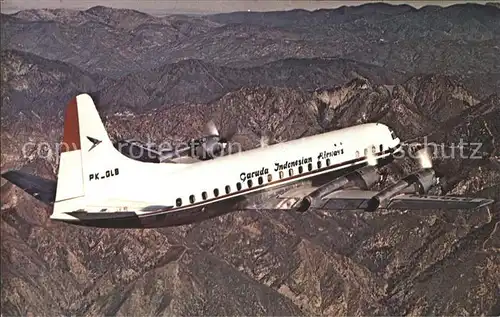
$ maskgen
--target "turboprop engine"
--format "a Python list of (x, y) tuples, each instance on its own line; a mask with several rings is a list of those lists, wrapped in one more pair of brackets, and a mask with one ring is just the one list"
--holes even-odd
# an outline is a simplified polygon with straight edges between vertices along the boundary
[(406, 194), (411, 193), (426, 194), (429, 190), (437, 184), (437, 179), (434, 169), (429, 168), (407, 176), (396, 183), (385, 188), (369, 200), (367, 211), (375, 211), (380, 206), (382, 206), (389, 202), (392, 197), (399, 194)]
[[(374, 211), (381, 206), (385, 205), (395, 196), (399, 194), (425, 194), (433, 187), (439, 183), (439, 179), (436, 175), (436, 173), (432, 167), (432, 160), (427, 149), (422, 149), (416, 153), (421, 169), (422, 170), (418, 172), (407, 176), (395, 183), (385, 188), (369, 199), (366, 211)], [(305, 212), (314, 204), (315, 200), (319, 200), (331, 193), (341, 189), (345, 189), (355, 187), (365, 191), (371, 188), (379, 179), (379, 175), (375, 166), (375, 160), (371, 163), (369, 163), (373, 160), (369, 160), (368, 166), (342, 177), (337, 178), (313, 191), (296, 203), (294, 209), (300, 212)]]
[(368, 203), (367, 211), (374, 211), (381, 206), (385, 206), (393, 197), (399, 194), (425, 194), (434, 186), (438, 185), (439, 181), (435, 171), (432, 167), (432, 159), (428, 149), (424, 148), (416, 152), (416, 157), (422, 170), (416, 173), (407, 176), (395, 183), (385, 188), (370, 199)]
[(373, 166), (367, 166), (363, 168), (341, 177), (337, 178), (326, 184), (318, 188), (297, 202), (294, 209), (299, 212), (305, 212), (312, 206), (314, 201), (320, 199), (333, 192), (340, 189), (355, 187), (363, 190), (367, 190), (379, 180), (379, 175), (376, 168)]
[(181, 149), (165, 151), (161, 153), (160, 161), (164, 161), (181, 156), (190, 156), (202, 160), (208, 160), (227, 154), (230, 144), (232, 138), (236, 132), (236, 125), (232, 126), (230, 130), (223, 135), (219, 134), (219, 132), (213, 121), (209, 120), (204, 128), (205, 137), (190, 140), (187, 146)]
[(224, 151), (227, 146), (227, 141), (223, 140), (220, 136), (216, 135), (210, 135), (212, 136), (207, 136), (200, 139), (191, 140), (188, 144), (190, 148), (194, 150), (191, 156), (195, 157), (201, 160), (213, 159), (218, 156)]

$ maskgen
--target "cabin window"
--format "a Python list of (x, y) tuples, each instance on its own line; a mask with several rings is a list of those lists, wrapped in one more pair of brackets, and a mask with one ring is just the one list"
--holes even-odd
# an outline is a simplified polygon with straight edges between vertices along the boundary
[(321, 169), (322, 165), (321, 161), (318, 161), (317, 164), (318, 169)]
[(289, 175), (290, 177), (294, 175), (293, 169), (289, 169)]
[(236, 185), (236, 187), (238, 191), (242, 189), (242, 186), (240, 182), (239, 181)]
[(194, 203), (195, 201), (195, 196), (194, 195), (190, 195), (189, 199), (190, 203)]
[(279, 172), (279, 177), (280, 179), (284, 178), (284, 172), (282, 171)]
[(329, 166), (330, 166), (331, 162), (329, 158), (327, 159), (326, 160), (326, 165)]
[(272, 174), (268, 174), (267, 178), (268, 180), (268, 182), (272, 182)]
[(205, 200), (206, 200), (208, 195), (207, 196), (207, 192), (202, 192), (202, 199)]
[(253, 183), (251, 179), (247, 181), (248, 188), (251, 188), (253, 185)]
[(177, 198), (176, 202), (176, 206), (178, 207), (182, 206), (182, 199), (181, 198)]
[(364, 156), (368, 156), (368, 150), (366, 147), (364, 150)]
[(383, 152), (383, 144), (380, 144), (379, 148), (380, 152)]
[(228, 184), (226, 187), (225, 185), (225, 190), (226, 194), (229, 194), (231, 191), (230, 187)]
[(309, 163), (308, 166), (308, 171), (312, 171), (313, 167), (312, 163)]
[(391, 130), (391, 135), (392, 139), (396, 139), (397, 138), (394, 132), (394, 131)]
[(374, 146), (372, 146), (372, 153), (376, 153), (376, 147)]
[(298, 170), (299, 174), (303, 173), (303, 167), (301, 166), (299, 166)]
[(355, 156), (357, 158), (361, 157), (360, 156), (360, 155), (359, 151), (356, 151)]
[(258, 184), (261, 185), (263, 184), (263, 178), (264, 177), (260, 176), (258, 178)]
[(219, 191), (216, 187), (216, 189), (214, 189), (214, 196), (217, 197), (219, 196)]

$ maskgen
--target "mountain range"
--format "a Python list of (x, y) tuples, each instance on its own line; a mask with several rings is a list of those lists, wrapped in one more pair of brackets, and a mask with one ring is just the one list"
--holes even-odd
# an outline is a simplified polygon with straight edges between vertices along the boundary
[[(1, 253), (2, 315), (83, 315), (87, 316), (136, 315), (500, 315), (500, 254), (500, 161), (500, 7), (493, 5), (462, 4), (447, 7), (429, 6), (416, 9), (410, 6), (378, 3), (313, 11), (297, 10), (282, 12), (238, 12), (202, 16), (170, 15), (158, 17), (132, 10), (94, 7), (84, 11), (61, 10), (28, 10), (1, 16), (1, 98), (1, 170), (23, 167), (49, 179), (56, 176), (58, 155), (54, 145), (60, 141), (65, 104), (77, 93), (91, 92), (113, 140), (135, 138), (146, 141), (181, 141), (201, 135), (204, 123), (210, 118), (223, 130), (237, 123), (236, 139), (247, 149), (256, 147), (265, 134), (272, 144), (365, 122), (381, 122), (390, 126), (407, 142), (433, 142), (446, 145), (444, 152), (435, 153), (435, 169), (446, 176), (440, 190), (446, 193), (491, 197), (497, 201), (492, 207), (472, 212), (433, 211), (372, 213), (313, 211), (304, 215), (277, 211), (235, 212), (193, 225), (155, 230), (113, 230), (77, 227), (49, 221), (50, 210), (3, 179), (1, 185)], [(406, 158), (382, 169), (384, 186), (418, 168)], [(467, 154), (477, 149), (475, 158), (451, 158), (449, 154), (460, 141), (465, 142)]]

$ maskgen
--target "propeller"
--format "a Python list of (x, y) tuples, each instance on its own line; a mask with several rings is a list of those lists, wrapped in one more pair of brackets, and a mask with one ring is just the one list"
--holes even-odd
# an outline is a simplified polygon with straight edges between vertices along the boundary
[(204, 135), (207, 136), (219, 136), (219, 133), (217, 128), (213, 120), (211, 120), (207, 122), (204, 127)]
[(266, 130), (262, 131), (261, 130), (260, 143), (260, 147), (263, 148), (269, 146), (271, 143), (271, 138), (270, 133)]
[(236, 133), (237, 133), (237, 124), (233, 124), (226, 130), (224, 134), (220, 135), (219, 142), (220, 143), (223, 145), (224, 149), (227, 149), (227, 147)]
[(432, 168), (433, 166), (432, 160), (432, 156), (428, 148), (422, 148), (416, 152), (416, 157), (418, 161), (421, 168), (424, 169)]
[(260, 147), (264, 148), (265, 147), (269, 146), (270, 140), (270, 138), (266, 135), (262, 135), (260, 139)]
[(367, 162), (369, 166), (376, 166), (377, 164), (377, 160), (374, 154), (373, 148), (374, 150), (375, 148), (373, 145), (372, 148), (369, 149), (367, 155)]
[(441, 191), (444, 191), (444, 188), (446, 183), (446, 179), (445, 179), (443, 174), (437, 171), (433, 168), (432, 154), (429, 148), (427, 147), (423, 147), (415, 152), (415, 157), (417, 160), (421, 169), (433, 169), (436, 180), (435, 186), (439, 187)]
[(188, 156), (202, 160), (211, 159), (220, 154), (225, 155), (228, 151), (230, 142), (237, 131), (237, 125), (232, 125), (224, 134), (220, 134), (218, 128), (212, 120), (208, 120), (203, 127), (203, 137), (196, 139), (191, 139), (186, 146), (182, 148), (178, 148), (174, 150), (170, 149), (162, 151), (160, 161), (168, 160), (179, 157)]
[(204, 132), (205, 136), (201, 140), (193, 140), (197, 143), (191, 144), (196, 147), (195, 151), (197, 156), (202, 159), (213, 158), (218, 154), (229, 154), (229, 148), (230, 142), (236, 133), (237, 131), (237, 126), (238, 125), (234, 124), (227, 129), (224, 134), (219, 133), (217, 127), (213, 121), (209, 120), (204, 127)]

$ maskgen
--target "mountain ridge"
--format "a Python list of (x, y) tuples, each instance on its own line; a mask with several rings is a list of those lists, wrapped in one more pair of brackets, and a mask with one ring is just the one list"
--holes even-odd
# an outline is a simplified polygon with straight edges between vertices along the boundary
[[(257, 147), (264, 136), (273, 144), (366, 122), (380, 122), (389, 125), (404, 142), (443, 145), (448, 152), (435, 153), (434, 167), (443, 176), (433, 193), (490, 197), (498, 202), (475, 212), (437, 210), (408, 212), (395, 210), (374, 213), (313, 211), (302, 214), (270, 210), (250, 212), (235, 210), (223, 216), (187, 226), (149, 230), (116, 230), (80, 227), (49, 221), (50, 209), (2, 178), (1, 185), (1, 312), (6, 315), (258, 315), (498, 315), (499, 254), (500, 190), (500, 128), (499, 70), (498, 66), (499, 28), (498, 10), (486, 12), (491, 6), (424, 7), (418, 10), (408, 6), (368, 5), (313, 12), (243, 13), (195, 17), (175, 15), (156, 17), (135, 11), (96, 7), (84, 11), (38, 10), (2, 16), (2, 96), (1, 171), (23, 168), (46, 178), (55, 179), (59, 155), (56, 145), (61, 141), (64, 107), (72, 96), (85, 91), (93, 96), (112, 141), (132, 138), (147, 142), (176, 144), (202, 135), (203, 125), (211, 118), (222, 132), (237, 123), (235, 139), (246, 150)], [(374, 187), (376, 191), (419, 169), (415, 161), (405, 157), (381, 169), (381, 182)], [(445, 155), (461, 141), (481, 144), (476, 158)], [(161, 186), (171, 186), (166, 178)]]
[[(236, 14), (223, 16), (234, 17), (236, 23), (224, 24), (212, 21), (217, 15), (194, 18), (176, 15), (157, 17), (135, 13), (129, 17), (126, 11), (115, 11), (102, 7), (68, 13), (59, 9), (60, 20), (68, 19), (69, 23), (59, 23), (35, 10), (10, 15), (9, 23), (3, 23), (3, 34), (2, 48), (21, 49), (51, 59), (66, 61), (92, 73), (98, 69), (102, 75), (118, 78), (130, 73), (180, 61), (187, 55), (192, 59), (198, 59), (223, 66), (244, 67), (261, 66), (266, 63), (286, 58), (307, 58), (336, 57), (345, 58), (407, 72), (443, 72), (457, 75), (469, 71), (473, 74), (500, 73), (495, 65), (500, 65), (495, 47), (499, 45), (500, 31), (500, 9), (494, 9), (489, 16), (482, 14), (492, 10), (492, 6), (463, 5), (443, 8), (437, 11), (419, 10), (403, 10), (401, 14), (373, 16), (373, 23), (366, 20), (367, 14), (360, 14), (359, 19), (346, 23), (327, 23), (306, 17), (301, 20), (309, 27), (297, 30), (289, 27), (275, 27), (269, 23), (248, 23)], [(81, 23), (89, 23), (108, 49), (96, 48), (98, 44), (88, 40)], [(342, 14), (343, 10), (335, 9), (314, 13), (317, 15)], [(97, 55), (91, 60), (81, 52), (91, 48)], [(74, 15), (83, 20), (78, 24), (71, 24)], [(279, 13), (285, 17), (294, 16), (294, 12)], [(14, 16), (25, 17), (34, 21), (14, 19)], [(120, 19), (127, 22), (120, 27)], [(60, 45), (68, 41), (71, 45)], [(105, 24), (95, 24), (103, 20)], [(33, 18), (38, 13), (41, 17)], [(478, 42), (483, 44), (476, 47)], [(496, 70), (491, 71), (487, 66)]]

